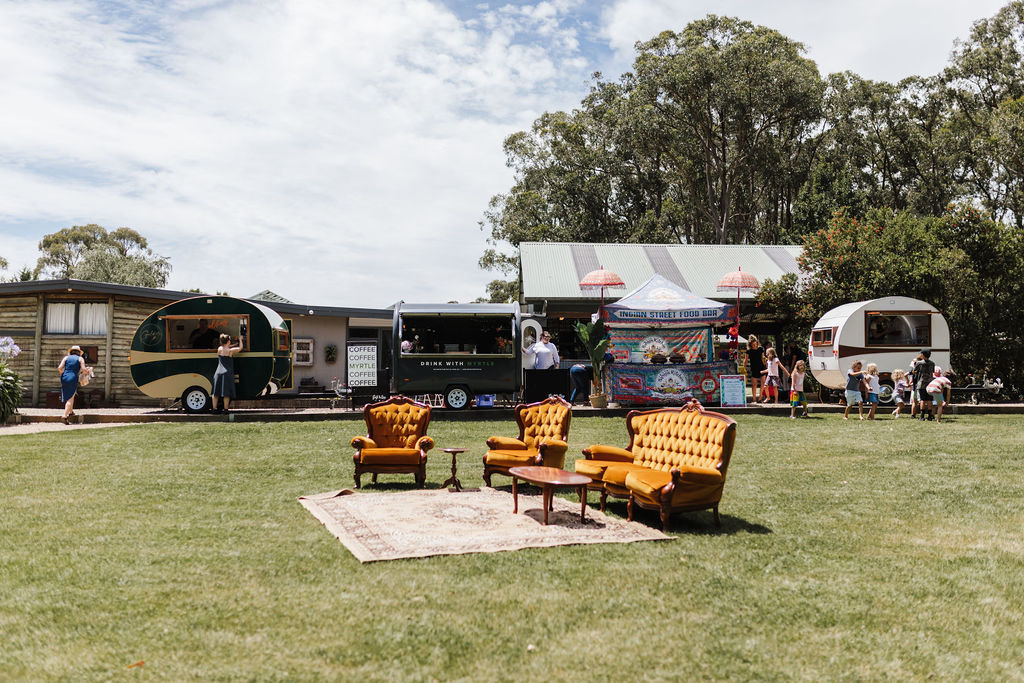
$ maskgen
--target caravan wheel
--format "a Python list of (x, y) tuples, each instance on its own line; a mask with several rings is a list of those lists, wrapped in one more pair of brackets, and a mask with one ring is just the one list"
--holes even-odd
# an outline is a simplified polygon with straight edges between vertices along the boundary
[(459, 410), (465, 409), (469, 406), (470, 398), (469, 393), (467, 388), (462, 386), (452, 386), (447, 388), (444, 397), (445, 406), (452, 409)]
[(194, 386), (189, 388), (182, 394), (181, 403), (186, 413), (193, 414), (208, 412), (211, 407), (211, 400), (209, 395), (202, 387)]
[(893, 402), (894, 394), (894, 387), (891, 380), (882, 380), (880, 383), (880, 387), (878, 396), (880, 404), (889, 404)]

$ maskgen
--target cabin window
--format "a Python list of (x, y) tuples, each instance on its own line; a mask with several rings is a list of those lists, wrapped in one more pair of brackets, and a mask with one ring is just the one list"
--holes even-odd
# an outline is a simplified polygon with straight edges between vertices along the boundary
[(931, 345), (931, 317), (930, 313), (912, 312), (901, 313), (883, 312), (866, 312), (865, 316), (866, 346), (893, 346), (922, 347)]
[(510, 318), (479, 316), (470, 317), (458, 316), (402, 316), (401, 349), (402, 355), (419, 353), (436, 354), (481, 354), (515, 356)]
[(828, 328), (813, 329), (811, 341), (812, 346), (832, 346), (834, 337), (834, 328), (830, 327)]
[(108, 305), (104, 302), (61, 302), (47, 304), (45, 316), (45, 333), (50, 334), (72, 334), (92, 336), (102, 336), (107, 334)]
[(298, 366), (312, 366), (314, 361), (314, 340), (307, 338), (296, 338), (293, 342), (293, 365)]
[(250, 349), (249, 332), (249, 315), (211, 316), (168, 316), (164, 318), (167, 328), (167, 350), (178, 352), (215, 350), (219, 345), (219, 338), (222, 333), (230, 335), (233, 344), (238, 341), (240, 335), (245, 334), (243, 351)]

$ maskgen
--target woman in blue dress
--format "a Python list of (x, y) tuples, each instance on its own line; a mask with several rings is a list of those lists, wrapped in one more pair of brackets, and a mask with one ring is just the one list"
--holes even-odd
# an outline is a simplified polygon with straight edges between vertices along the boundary
[[(239, 336), (238, 346), (231, 346), (231, 339), (229, 335), (222, 333), (219, 338), (218, 357), (218, 366), (214, 376), (212, 395), (212, 403), (213, 413), (228, 413), (230, 400), (235, 397), (235, 388), (233, 362), (233, 356), (243, 349), (243, 336)], [(223, 408), (218, 410), (218, 400), (223, 397)]]
[(82, 349), (77, 345), (72, 345), (58, 366), (61, 379), (62, 402), (64, 406), (64, 414), (61, 419), (62, 423), (68, 426), (70, 417), (74, 415), (73, 408), (79, 384), (79, 379), (82, 372), (89, 372), (90, 368), (86, 366), (82, 358)]

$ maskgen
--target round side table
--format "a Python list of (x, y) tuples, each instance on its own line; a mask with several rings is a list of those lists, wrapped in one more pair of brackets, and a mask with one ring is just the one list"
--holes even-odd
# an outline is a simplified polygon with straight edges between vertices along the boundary
[(457, 456), (462, 453), (466, 452), (468, 448), (443, 448), (442, 451), (451, 454), (452, 458), (451, 471), (451, 475), (441, 486), (443, 489), (452, 484), (457, 492), (462, 492), (462, 487), (457, 475)]

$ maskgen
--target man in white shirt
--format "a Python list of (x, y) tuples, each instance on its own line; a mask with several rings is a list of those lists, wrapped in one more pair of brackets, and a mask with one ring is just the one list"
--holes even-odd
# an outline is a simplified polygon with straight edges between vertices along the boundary
[(543, 369), (557, 368), (560, 360), (558, 354), (556, 346), (550, 340), (550, 333), (543, 330), (540, 340), (527, 348), (523, 348), (524, 353), (534, 353), (534, 369), (544, 370)]

